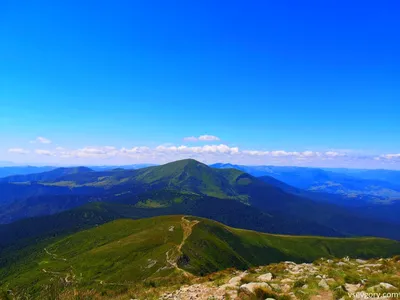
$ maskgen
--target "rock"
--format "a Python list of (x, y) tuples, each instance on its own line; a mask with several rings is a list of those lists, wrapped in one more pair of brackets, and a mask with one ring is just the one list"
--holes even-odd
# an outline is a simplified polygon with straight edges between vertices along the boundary
[(367, 261), (360, 259), (356, 259), (356, 262), (360, 264), (365, 264)]
[(336, 282), (335, 279), (331, 278), (326, 278), (328, 279), (325, 279), (328, 284), (330, 285), (335, 283)]
[(346, 291), (350, 293), (355, 293), (361, 286), (361, 284), (351, 284), (345, 283), (345, 285), (344, 286)]
[(294, 281), (294, 280), (290, 278), (286, 278), (282, 280), (281, 279), (281, 283), (293, 283)]
[(286, 293), (287, 292), (291, 290), (291, 286), (287, 284), (286, 284), (282, 286), (281, 290)]
[(239, 291), (243, 292), (247, 294), (254, 294), (256, 289), (259, 288), (266, 288), (270, 289), (270, 286), (266, 283), (253, 282), (251, 283), (244, 284), (240, 286)]
[(327, 282), (326, 283), (325, 279), (322, 279), (318, 284), (318, 286), (326, 290), (329, 290), (329, 286)]
[(379, 285), (383, 288), (387, 290), (396, 289), (396, 287), (388, 283), (380, 283)]
[(223, 284), (225, 285), (220, 286), (220, 289), (236, 288), (240, 283), (241, 279), (248, 273), (246, 272), (244, 272), (239, 275), (231, 278), (228, 282), (229, 283)]
[(243, 276), (236, 276), (232, 278), (231, 278), (228, 283), (232, 285), (236, 285), (241, 281), (242, 277)]
[(373, 267), (371, 268), (380, 267), (383, 265), (379, 264), (362, 264), (364, 265), (360, 265), (359, 268), (368, 268)]
[(328, 258), (327, 263), (331, 264), (332, 262), (333, 264), (333, 260), (329, 259)]
[(267, 298), (264, 300), (276, 300), (273, 298)]
[(337, 266), (347, 266), (347, 263), (341, 262), (336, 263)]
[(378, 285), (376, 285), (367, 289), (368, 292), (373, 292), (377, 293), (382, 292), (389, 290), (395, 290), (396, 288), (396, 287), (388, 283), (381, 283)]
[(322, 276), (320, 275), (316, 275), (316, 278), (321, 279), (322, 279)]
[(261, 281), (271, 281), (273, 277), (274, 276), (270, 273), (266, 273), (266, 274), (261, 275), (257, 278)]
[(307, 289), (309, 286), (306, 284), (302, 286), (302, 289)]

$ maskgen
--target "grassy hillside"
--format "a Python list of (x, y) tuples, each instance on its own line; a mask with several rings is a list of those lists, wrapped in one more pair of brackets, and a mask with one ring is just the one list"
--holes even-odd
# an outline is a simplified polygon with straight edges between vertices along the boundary
[(194, 228), (190, 239), (183, 248), (183, 253), (189, 257), (188, 262), (183, 262), (181, 266), (195, 274), (202, 275), (226, 268), (233, 267), (241, 269), (245, 269), (255, 265), (267, 264), (281, 261), (310, 262), (320, 257), (341, 257), (345, 256), (367, 258), (383, 256), (390, 256), (400, 253), (400, 242), (385, 239), (369, 238), (333, 238), (302, 236), (275, 235), (227, 227), (213, 221), (202, 219), (200, 223)]
[[(288, 219), (283, 216), (273, 216), (240, 202), (203, 196), (190, 197), (186, 194), (182, 194), (175, 191), (163, 191), (160, 196), (158, 191), (138, 196), (135, 200), (136, 205), (101, 202), (94, 202), (75, 209), (48, 216), (24, 219), (10, 224), (0, 225), (0, 257), (5, 256), (4, 251), (9, 251), (8, 248), (20, 248), (38, 241), (56, 236), (61, 236), (97, 226), (116, 219), (125, 218), (137, 219), (165, 215), (183, 214), (197, 216), (216, 220), (230, 226), (272, 233), (327, 235), (332, 236), (341, 236), (341, 234), (323, 226), (294, 218)], [(131, 197), (127, 197), (127, 202), (132, 201)]]
[(367, 258), (372, 257), (390, 256), (400, 253), (400, 243), (391, 240), (372, 238), (336, 238), (279, 236), (232, 228), (210, 220), (194, 217), (172, 216), (164, 216), (137, 220), (117, 220), (107, 224), (54, 240), (45, 241), (30, 247), (18, 261), (10, 263), (4, 262), (0, 272), (0, 287), (38, 296), (55, 280), (64, 282), (66, 288), (70, 287), (103, 290), (111, 286), (124, 287), (138, 284), (159, 285), (183, 281), (193, 275), (204, 275), (231, 267), (243, 269), (253, 266), (288, 260), (299, 262), (307, 262), (322, 257), (341, 257), (346, 256)]

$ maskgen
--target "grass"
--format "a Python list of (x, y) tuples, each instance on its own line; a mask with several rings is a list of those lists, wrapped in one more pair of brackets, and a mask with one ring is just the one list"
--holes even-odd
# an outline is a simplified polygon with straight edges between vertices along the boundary
[[(19, 259), (8, 264), (4, 262), (0, 275), (1, 289), (10, 289), (38, 297), (46, 293), (68, 293), (73, 286), (76, 290), (92, 291), (112, 297), (126, 294), (140, 285), (145, 291), (155, 289), (159, 291), (191, 281), (190, 273), (214, 280), (218, 279), (221, 284), (231, 271), (220, 274), (215, 272), (231, 268), (244, 270), (255, 266), (271, 264), (268, 269), (275, 277), (284, 275), (286, 270), (280, 261), (310, 262), (320, 257), (342, 257), (346, 256), (367, 258), (391, 256), (400, 252), (400, 242), (375, 238), (331, 238), (300, 236), (289, 236), (266, 234), (247, 230), (235, 229), (210, 220), (194, 217), (187, 217), (185, 222), (181, 216), (164, 216), (137, 220), (121, 219), (87, 230), (54, 240), (50, 239), (24, 250)], [(345, 271), (325, 269), (339, 282), (355, 283), (362, 279), (351, 269)], [(316, 283), (306, 279), (295, 281), (294, 286), (298, 290), (305, 284), (309, 284), (309, 294), (316, 288)], [(388, 274), (387, 283), (400, 284), (389, 275), (397, 271), (389, 262), (388, 266), (382, 265), (382, 270)], [(258, 275), (256, 269), (252, 269), (246, 276), (242, 278), (242, 283), (255, 282)], [(192, 223), (191, 232), (186, 229), (188, 221), (197, 221)], [(326, 264), (324, 260), (315, 263)], [(183, 239), (185, 230), (187, 239)], [(371, 284), (375, 282), (372, 275)]]

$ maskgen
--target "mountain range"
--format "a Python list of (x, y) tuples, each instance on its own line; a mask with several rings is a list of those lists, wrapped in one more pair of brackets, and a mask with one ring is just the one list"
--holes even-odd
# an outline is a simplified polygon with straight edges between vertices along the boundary
[(210, 167), (223, 169), (226, 168), (234, 168), (258, 177), (272, 177), (291, 186), (304, 190), (340, 195), (348, 199), (348, 202), (386, 202), (400, 198), (400, 171), (390, 170), (327, 169), (318, 168), (296, 167), (266, 166), (250, 166), (216, 163)]
[[(162, 165), (133, 170), (118, 169), (103, 171), (94, 171), (88, 168), (63, 168), (37, 174), (7, 177), (0, 180), (0, 187), (2, 191), (0, 221), (7, 224), (28, 217), (43, 216), (60, 212), (89, 203), (104, 202), (115, 205), (125, 205), (130, 213), (138, 209), (146, 211), (149, 216), (169, 214), (190, 214), (215, 219), (228, 225), (269, 232), (288, 234), (306, 234), (330, 236), (377, 236), (400, 239), (398, 225), (394, 222), (389, 222), (370, 213), (360, 214), (345, 207), (320, 200), (323, 194), (313, 198), (310, 191), (303, 191), (271, 178), (258, 178), (236, 169), (215, 169), (194, 160), (188, 159)], [(227, 210), (230, 213), (220, 213)]]
[(336, 193), (318, 192), (297, 187), (270, 176), (256, 177), (242, 170), (219, 165), (213, 168), (191, 158), (162, 165), (135, 169), (119, 168), (100, 170), (84, 167), (58, 168), (39, 173), (12, 175), (0, 179), (0, 288), (41, 298), (44, 285), (51, 290), (55, 288), (51, 280), (55, 278), (64, 282), (62, 289), (68, 290), (69, 286), (91, 287), (108, 293), (110, 284), (123, 287), (139, 281), (141, 285), (169, 284), (170, 280), (181, 283), (192, 276), (202, 276), (231, 267), (239, 269), (286, 260), (309, 262), (322, 256), (329, 257), (349, 256), (366, 258), (399, 255), (400, 226), (396, 211), (399, 202), (383, 203), (366, 200), (348, 204), (349, 198)]

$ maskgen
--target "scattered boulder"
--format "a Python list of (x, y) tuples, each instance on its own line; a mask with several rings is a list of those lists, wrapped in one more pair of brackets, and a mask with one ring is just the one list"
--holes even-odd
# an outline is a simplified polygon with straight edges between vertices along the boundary
[(269, 288), (270, 290), (270, 286), (266, 283), (262, 282), (263, 283), (256, 282), (252, 282), (250, 283), (244, 284), (240, 286), (239, 291), (250, 295), (255, 293), (255, 290), (258, 288)]
[(361, 284), (353, 284), (345, 283), (345, 285), (344, 286), (346, 291), (350, 293), (355, 293), (359, 288), (360, 290)]
[(274, 276), (270, 273), (266, 273), (266, 274), (261, 275), (257, 278), (261, 281), (271, 281), (273, 277)]
[(330, 285), (334, 284), (336, 282), (335, 279), (331, 278), (326, 278), (325, 281)]
[(380, 283), (379, 285), (383, 288), (387, 290), (396, 289), (396, 287), (388, 283)]
[(356, 259), (356, 262), (360, 264), (364, 264), (368, 262), (367, 261), (360, 259)]
[(390, 290), (396, 290), (396, 287), (388, 283), (381, 283), (379, 284), (374, 286), (367, 289), (368, 292), (378, 292), (378, 293)]
[(283, 285), (281, 289), (283, 292), (287, 292), (291, 290), (291, 286), (287, 284)]
[(326, 290), (329, 290), (329, 286), (325, 279), (321, 279), (321, 280), (318, 284), (318, 286)]

